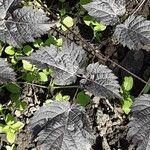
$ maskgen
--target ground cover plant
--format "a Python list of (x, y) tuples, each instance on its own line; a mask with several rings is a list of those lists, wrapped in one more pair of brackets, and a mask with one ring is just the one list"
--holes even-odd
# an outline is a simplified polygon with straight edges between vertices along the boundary
[(149, 0), (78, 0), (74, 1), (66, 0), (51, 1), (29, 0), (0, 0), (0, 39), (1, 43), (0, 60), (0, 143), (1, 150), (30, 150), (34, 149), (49, 150), (95, 150), (99, 149), (106, 150), (116, 150), (120, 149), (125, 150), (129, 149), (146, 150), (150, 150), (150, 118), (149, 114), (150, 108), (150, 97), (149, 93), (150, 85), (149, 79), (150, 75), (150, 23), (149, 19), (150, 15), (149, 10), (150, 4)]

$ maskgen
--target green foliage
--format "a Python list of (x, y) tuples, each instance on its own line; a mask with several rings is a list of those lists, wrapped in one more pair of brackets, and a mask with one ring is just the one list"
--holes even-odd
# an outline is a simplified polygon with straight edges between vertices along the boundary
[(61, 39), (57, 39), (57, 38), (53, 36), (49, 36), (47, 40), (43, 43), (43, 46), (50, 46), (52, 44), (56, 46), (61, 47), (63, 43), (62, 39), (60, 38)]
[(89, 104), (90, 102), (90, 96), (86, 94), (85, 93), (83, 90), (81, 93), (80, 91), (77, 95), (76, 99), (76, 103), (80, 104), (81, 106), (85, 106)]
[(1, 133), (5, 133), (6, 135), (7, 141), (12, 144), (13, 143), (15, 142), (17, 132), (21, 130), (24, 126), (24, 123), (20, 122), (21, 121), (16, 121), (15, 117), (13, 115), (9, 114), (8, 114), (4, 117), (5, 123), (6, 124), (0, 124), (0, 131)]
[(103, 24), (98, 22), (90, 16), (88, 15), (87, 15), (83, 17), (83, 20), (86, 25), (91, 27), (93, 30), (94, 38), (97, 38), (95, 39), (100, 40), (101, 35), (101, 31), (104, 31), (106, 28), (107, 27)]
[(133, 103), (132, 96), (130, 94), (131, 89), (132, 91), (133, 85), (133, 79), (130, 75), (129, 77), (124, 77), (124, 80), (122, 86), (121, 93), (123, 98), (122, 103), (122, 109), (124, 112), (124, 113), (128, 115), (130, 112), (131, 108), (129, 107), (131, 107)]
[(43, 72), (39, 72), (38, 75), (38, 80), (40, 81), (47, 82), (48, 80), (48, 79), (47, 75)]
[(37, 48), (41, 48), (39, 47), (43, 46), (44, 43), (43, 43), (42, 39), (39, 38), (37, 39), (33, 42), (33, 46)]
[(69, 101), (70, 97), (68, 95), (64, 95), (64, 97), (61, 93), (57, 93), (55, 97), (55, 100), (58, 101)]
[(20, 89), (19, 85), (18, 85), (15, 83), (7, 83), (9, 84), (5, 84), (7, 85), (5, 86), (8, 91), (12, 93), (20, 93)]
[(31, 46), (27, 45), (26, 44), (23, 48), (23, 52), (28, 56), (33, 52), (33, 48)]
[(123, 88), (125, 91), (129, 92), (133, 87), (133, 79), (130, 75), (130, 77), (124, 77)]
[(15, 48), (11, 46), (9, 46), (5, 48), (5, 53), (9, 55), (14, 55), (15, 53)]
[[(63, 21), (63, 24), (64, 24), (69, 28), (71, 28), (74, 24), (74, 22), (72, 18), (73, 17), (67, 16), (63, 19), (62, 23)], [(61, 27), (63, 31), (67, 31), (67, 28), (63, 25), (62, 24)]]
[(7, 145), (6, 148), (6, 150), (17, 150), (15, 144), (10, 145), (12, 146)]
[(80, 0), (80, 4), (83, 5), (84, 5), (92, 1), (93, 0)]

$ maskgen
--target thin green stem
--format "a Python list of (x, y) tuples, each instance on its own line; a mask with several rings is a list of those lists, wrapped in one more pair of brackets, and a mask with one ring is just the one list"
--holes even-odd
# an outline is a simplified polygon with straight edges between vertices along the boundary
[(50, 89), (48, 88), (55, 89), (59, 89), (64, 88), (65, 89), (78, 88), (78, 86), (52, 86), (48, 87), (50, 86), (45, 86), (33, 83), (23, 82), (16, 82), (20, 84), (25, 84), (34, 86), (45, 89)]
[(55, 86), (57, 87), (52, 87), (52, 89), (58, 89), (63, 88), (67, 89), (74, 88), (78, 88), (80, 86)]

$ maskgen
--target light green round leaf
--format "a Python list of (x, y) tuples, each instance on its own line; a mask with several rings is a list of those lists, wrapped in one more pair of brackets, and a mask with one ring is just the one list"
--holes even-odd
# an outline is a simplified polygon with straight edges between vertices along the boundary
[(64, 95), (63, 98), (64, 101), (69, 101), (70, 97), (69, 95)]
[(39, 72), (38, 75), (39, 75), (38, 80), (40, 81), (47, 82), (48, 80), (48, 79), (47, 75), (43, 72)]
[(61, 93), (59, 93), (55, 96), (55, 100), (58, 101), (62, 101), (63, 99), (63, 97)]
[(9, 83), (5, 86), (7, 90), (12, 93), (20, 93), (20, 89), (19, 85), (18, 85), (14, 83)]
[(5, 125), (2, 130), (3, 130), (4, 133), (10, 132), (11, 128), (10, 130), (10, 125)]
[(47, 69), (43, 69), (43, 73), (47, 75), (51, 75), (52, 74), (52, 70), (49, 68), (45, 68)]
[(13, 143), (15, 142), (16, 137), (16, 133), (12, 132), (7, 132), (7, 137), (6, 135), (8, 142)]
[(23, 69), (27, 71), (32, 71), (33, 67), (33, 65), (29, 62), (25, 60), (22, 60), (23, 65)]
[(84, 93), (86, 92), (80, 92), (77, 94), (76, 103), (77, 103), (81, 105), (82, 106), (87, 106), (85, 105), (89, 104), (90, 100), (90, 96), (86, 94)]
[(106, 28), (106, 26), (101, 23), (96, 22), (94, 25), (95, 25), (94, 30), (95, 31), (104, 31)]
[(125, 90), (126, 91), (130, 91), (133, 87), (133, 79), (130, 75), (130, 77), (125, 77), (124, 79), (123, 86)]
[(15, 48), (11, 46), (9, 46), (5, 48), (5, 53), (9, 55), (14, 55), (15, 53)]
[(17, 63), (17, 59), (16, 61), (15, 57), (12, 57), (11, 59), (11, 63), (14, 65), (18, 64)]
[(132, 106), (133, 102), (131, 98), (129, 96), (128, 98), (123, 100), (123, 104), (122, 109), (124, 112), (124, 113), (128, 115), (131, 109), (130, 107)]
[(23, 128), (24, 127), (24, 123), (23, 123), (19, 121), (15, 123), (10, 127), (13, 129), (16, 131), (17, 131)]
[[(69, 16), (68, 16), (63, 19), (63, 23), (69, 28), (71, 28), (74, 24), (73, 19)], [(68, 29), (62, 25), (62, 30), (65, 31)]]
[(63, 40), (61, 39), (57, 39), (57, 46), (60, 47), (63, 45)]
[(53, 100), (51, 99), (47, 99), (45, 102), (45, 104), (49, 104), (53, 102)]

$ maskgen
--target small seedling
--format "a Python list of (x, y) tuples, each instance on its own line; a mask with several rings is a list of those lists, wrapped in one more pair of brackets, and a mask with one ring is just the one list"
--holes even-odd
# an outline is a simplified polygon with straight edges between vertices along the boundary
[(70, 97), (71, 96), (65, 95), (64, 96), (60, 93), (58, 93), (57, 95), (56, 93), (55, 100), (58, 101), (69, 101)]
[(106, 28), (107, 27), (103, 24), (98, 22), (90, 16), (86, 15), (88, 16), (84, 16), (83, 19), (84, 23), (88, 26), (90, 26), (93, 30), (94, 38), (97, 38), (95, 39), (100, 40), (101, 34), (101, 32), (105, 30)]
[(7, 114), (5, 118), (4, 117), (5, 123), (6, 124), (0, 124), (0, 132), (5, 133), (6, 135), (7, 141), (12, 144), (13, 143), (15, 142), (17, 132), (23, 128), (24, 127), (24, 123), (23, 123), (19, 121), (15, 121), (14, 115), (13, 117), (11, 114)]
[(124, 77), (124, 79), (121, 90), (122, 98), (123, 96), (122, 103), (122, 108), (124, 112), (124, 113), (128, 115), (131, 109), (132, 108), (130, 108), (133, 103), (132, 96), (131, 97), (130, 92), (133, 87), (133, 79), (130, 75), (130, 77)]

